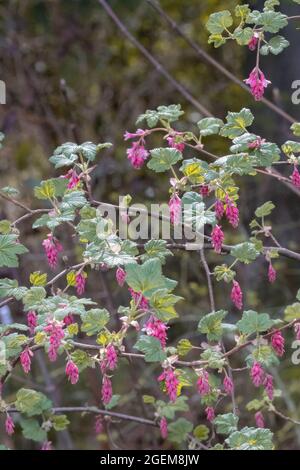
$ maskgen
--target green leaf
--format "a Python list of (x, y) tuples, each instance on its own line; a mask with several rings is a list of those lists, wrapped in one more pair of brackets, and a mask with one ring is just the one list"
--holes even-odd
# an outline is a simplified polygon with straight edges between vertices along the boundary
[(233, 19), (231, 14), (229, 10), (225, 10), (223, 11), (217, 12), (210, 15), (208, 22), (206, 23), (206, 27), (210, 33), (215, 34), (222, 34), (225, 29), (230, 27), (233, 23)]
[(258, 314), (256, 311), (250, 310), (244, 312), (241, 320), (237, 321), (237, 326), (241, 333), (248, 335), (255, 333), (263, 332), (269, 330), (274, 324), (274, 320), (271, 320), (269, 314)]
[(0, 221), (0, 233), (6, 235), (10, 233), (11, 231), (11, 222), (8, 220), (4, 219)]
[(214, 277), (215, 275), (217, 281), (220, 282), (220, 281), (224, 281), (227, 283), (231, 283), (235, 277), (236, 273), (225, 264), (217, 266), (214, 269)]
[(178, 317), (178, 315), (174, 307), (177, 302), (183, 299), (183, 298), (168, 292), (168, 289), (159, 289), (151, 296), (150, 301), (150, 305), (155, 311), (155, 316), (163, 322), (167, 322), (172, 319)]
[(26, 310), (35, 310), (39, 308), (41, 303), (43, 302), (46, 297), (46, 290), (42, 287), (38, 286), (34, 286), (27, 291), (23, 299), (24, 306), (26, 307)]
[(267, 55), (270, 53), (277, 55), (281, 53), (285, 48), (289, 47), (290, 44), (288, 40), (287, 40), (282, 36), (276, 36), (272, 38), (271, 38), (269, 42), (261, 47), (260, 52), (263, 55)]
[(131, 263), (126, 265), (125, 269), (127, 274), (126, 279), (127, 284), (136, 292), (140, 292), (149, 299), (154, 292), (160, 289), (165, 289), (172, 290), (176, 286), (177, 282), (166, 278), (162, 275), (162, 270), (160, 261), (156, 258), (157, 259), (151, 259), (147, 261), (142, 265), (136, 264)]
[(173, 255), (173, 254), (170, 250), (166, 248), (167, 242), (164, 240), (154, 239), (147, 242), (144, 247), (146, 253), (141, 256), (142, 263), (152, 258), (157, 258), (162, 262), (160, 263), (164, 264), (166, 256)]
[(163, 172), (170, 169), (171, 167), (179, 161), (182, 160), (182, 156), (181, 152), (174, 148), (156, 148), (150, 151), (151, 157), (147, 164), (148, 168), (153, 170), (156, 172)]
[(30, 283), (35, 286), (45, 286), (47, 282), (47, 274), (45, 273), (40, 273), (40, 271), (36, 271), (30, 274)]
[(141, 335), (134, 347), (136, 349), (137, 349), (145, 354), (145, 362), (163, 362), (166, 358), (166, 354), (163, 350), (161, 344), (159, 340), (153, 337), (145, 335)]
[(265, 32), (276, 33), (281, 29), (287, 26), (288, 24), (287, 16), (279, 12), (271, 11), (266, 11), (261, 14), (259, 20), (259, 24), (263, 25), (264, 30)]
[(74, 351), (71, 354), (72, 361), (76, 364), (79, 370), (79, 372), (81, 372), (87, 368), (90, 367), (94, 367), (95, 363), (95, 362), (91, 356), (86, 352), (78, 349)]
[(18, 267), (19, 262), (17, 256), (28, 252), (27, 248), (18, 242), (18, 236), (10, 234), (8, 235), (0, 235), (0, 267)]
[(298, 302), (288, 306), (287, 306), (284, 312), (284, 317), (285, 321), (289, 322), (295, 319), (300, 319), (300, 303)]
[(208, 427), (204, 425), (199, 425), (194, 428), (193, 433), (194, 437), (199, 441), (203, 441), (207, 440), (210, 432)]
[(85, 193), (83, 191), (77, 190), (73, 190), (66, 193), (63, 198), (60, 208), (63, 211), (67, 211), (71, 209), (75, 209), (83, 207), (86, 203)]
[(260, 429), (245, 427), (240, 431), (236, 431), (231, 434), (225, 441), (231, 449), (240, 450), (273, 450), (273, 445), (272, 441), (273, 437), (273, 433), (268, 429)]
[(58, 432), (63, 430), (67, 428), (67, 427), (70, 423), (66, 415), (61, 414), (59, 415), (51, 415), (49, 418), (52, 424), (54, 429)]
[(291, 127), (291, 129), (294, 135), (298, 137), (300, 137), (300, 123), (294, 123)]
[(241, 135), (245, 132), (247, 127), (253, 123), (254, 117), (250, 110), (244, 107), (240, 112), (229, 112), (226, 118), (227, 123), (221, 128), (220, 134), (225, 137), (232, 139)]
[(86, 336), (91, 336), (96, 334), (102, 330), (107, 323), (109, 319), (109, 312), (105, 309), (101, 309), (95, 308), (97, 309), (92, 309), (81, 315), (82, 321), (83, 323), (80, 329), (88, 335)]
[(51, 200), (55, 195), (55, 186), (52, 180), (45, 180), (47, 181), (42, 181), (38, 187), (37, 185), (34, 189), (34, 194), (36, 198), (43, 200)]
[(228, 413), (228, 414), (219, 415), (214, 419), (213, 423), (217, 428), (216, 430), (218, 434), (223, 434), (228, 435), (232, 433), (237, 430), (237, 427), (239, 419), (237, 416), (232, 413)]
[(160, 106), (155, 110), (147, 110), (146, 113), (139, 116), (135, 124), (139, 124), (145, 120), (147, 123), (148, 127), (152, 128), (155, 127), (160, 120), (165, 121), (169, 123), (177, 121), (184, 113), (181, 109), (181, 105), (173, 105), (167, 106)]
[(175, 417), (176, 412), (185, 412), (189, 410), (189, 407), (187, 401), (187, 397), (185, 396), (181, 396), (177, 398), (175, 402), (171, 402), (165, 403), (164, 401), (158, 400), (156, 403), (157, 410), (159, 415), (162, 416), (166, 417), (168, 419), (173, 420)]
[(169, 424), (168, 429), (168, 439), (172, 442), (177, 443), (179, 444), (187, 439), (188, 435), (192, 430), (193, 428), (193, 424), (189, 421), (184, 418), (180, 418), (174, 422)]
[(213, 165), (216, 166), (222, 167), (223, 173), (231, 175), (235, 174), (242, 175), (246, 175), (253, 174), (254, 170), (254, 163), (253, 159), (251, 159), (247, 153), (241, 153), (233, 155), (229, 155), (219, 158), (213, 162)]
[(182, 339), (178, 342), (177, 347), (177, 351), (179, 356), (183, 357), (187, 355), (192, 349), (193, 347), (191, 343), (188, 339)]
[(200, 120), (197, 124), (200, 130), (200, 135), (203, 136), (208, 136), (212, 135), (217, 134), (219, 133), (220, 129), (224, 124), (222, 120), (221, 119), (213, 118), (205, 118)]
[(116, 406), (117, 406), (120, 400), (121, 396), (122, 395), (118, 395), (116, 394), (114, 395), (113, 395), (109, 403), (105, 405), (105, 409), (108, 410), (112, 409)]
[(268, 201), (261, 206), (256, 209), (255, 214), (256, 217), (261, 218), (265, 217), (271, 214), (274, 209), (275, 209), (275, 205), (270, 201)]
[(292, 141), (288, 141), (284, 144), (282, 145), (282, 149), (285, 154), (289, 156), (290, 155), (294, 153), (300, 153), (300, 142)]
[(27, 439), (33, 440), (33, 441), (37, 442), (41, 442), (46, 440), (47, 439), (47, 435), (46, 431), (42, 428), (37, 420), (33, 419), (25, 419), (21, 418), (20, 422), (22, 429), (23, 436)]
[(235, 8), (235, 13), (236, 17), (240, 18), (243, 20), (245, 20), (246, 19), (248, 15), (251, 11), (248, 4), (243, 4), (245, 5), (237, 5)]
[(237, 259), (237, 260), (246, 264), (248, 264), (255, 260), (259, 255), (259, 253), (256, 248), (254, 244), (250, 242), (245, 242), (234, 246), (231, 250), (231, 255)]
[(243, 46), (248, 44), (251, 39), (253, 35), (253, 29), (249, 27), (243, 28), (237, 27), (239, 28), (236, 28), (233, 34), (235, 39), (239, 45)]
[(14, 197), (19, 195), (20, 194), (19, 190), (15, 188), (10, 186), (6, 186), (6, 187), (1, 188), (1, 192), (2, 192), (10, 196)]
[(22, 298), (25, 294), (28, 288), (24, 287), (20, 287), (18, 286), (18, 282), (15, 280), (10, 279), (6, 278), (2, 278), (1, 280), (0, 278), (0, 298), (8, 296), (9, 297), (13, 297), (18, 300), (21, 300)]
[(16, 400), (15, 405), (18, 411), (26, 414), (30, 417), (36, 415), (42, 414), (44, 411), (49, 410), (52, 406), (52, 402), (42, 393), (30, 389), (22, 388), (18, 390), (16, 396)]
[(223, 310), (213, 312), (204, 316), (200, 321), (198, 325), (198, 329), (201, 333), (206, 334), (209, 341), (218, 341), (222, 335), (222, 321), (226, 316), (228, 312)]
[(222, 368), (225, 362), (225, 358), (222, 357), (222, 353), (211, 348), (207, 348), (201, 355), (201, 359), (208, 361), (208, 367), (214, 369), (218, 369)]

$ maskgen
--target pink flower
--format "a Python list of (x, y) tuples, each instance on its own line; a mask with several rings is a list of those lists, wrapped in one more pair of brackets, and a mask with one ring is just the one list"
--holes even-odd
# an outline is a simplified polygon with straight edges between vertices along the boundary
[(213, 247), (216, 252), (217, 253), (221, 253), (224, 240), (224, 234), (220, 226), (218, 225), (216, 225), (213, 229), (211, 235), (211, 242)]
[(43, 451), (49, 451), (53, 450), (52, 443), (51, 441), (45, 441), (42, 446), (41, 449)]
[(296, 339), (299, 340), (300, 340), (300, 322), (298, 322), (294, 324), (294, 330), (296, 335)]
[(138, 142), (133, 142), (131, 146), (132, 147), (127, 150), (127, 156), (130, 161), (132, 165), (135, 169), (140, 169), (149, 155), (149, 153), (145, 148), (143, 141), (136, 141)]
[(249, 50), (251, 51), (255, 51), (257, 47), (258, 41), (259, 40), (256, 34), (254, 34), (250, 40), (248, 44)]
[(86, 277), (83, 272), (78, 272), (75, 277), (76, 289), (78, 295), (82, 295), (84, 292), (85, 291)]
[(95, 420), (95, 424), (94, 429), (95, 427), (95, 433), (97, 434), (101, 434), (103, 431), (103, 418), (100, 414), (99, 416), (97, 416)]
[(158, 377), (158, 381), (164, 381), (167, 393), (171, 401), (176, 401), (177, 397), (179, 382), (174, 372), (171, 368), (170, 368), (166, 370)]
[(296, 165), (295, 165), (293, 173), (291, 177), (292, 184), (297, 188), (300, 188), (300, 174)]
[(68, 171), (68, 173), (64, 176), (67, 180), (68, 178), (68, 183), (67, 187), (68, 189), (72, 189), (76, 187), (79, 183), (80, 182), (80, 178), (77, 174), (75, 170), (72, 169)]
[(262, 71), (257, 67), (255, 67), (250, 74), (248, 79), (244, 80), (245, 83), (250, 86), (251, 92), (254, 97), (256, 101), (260, 101), (262, 98), (264, 94), (264, 90), (271, 82), (265, 79), (265, 77)]
[(234, 280), (233, 282), (233, 286), (231, 292), (231, 299), (237, 309), (242, 310), (243, 306), (243, 295), (242, 291), (238, 282)]
[(220, 200), (216, 200), (215, 205), (215, 211), (217, 219), (221, 219), (223, 217), (225, 210), (225, 208), (223, 202)]
[(210, 193), (210, 189), (208, 185), (201, 185), (199, 189), (200, 194), (204, 197), (208, 196)]
[(164, 440), (165, 439), (168, 437), (168, 426), (167, 421), (165, 417), (162, 417), (160, 421), (160, 430), (161, 436)]
[(267, 373), (263, 383), (265, 390), (270, 401), (271, 400), (272, 402), (274, 395), (274, 390), (273, 379), (272, 375), (268, 374)]
[(10, 415), (7, 415), (6, 421), (5, 422), (5, 426), (6, 432), (10, 437), (13, 433), (14, 435), (14, 429), (15, 427), (14, 422)]
[(58, 254), (63, 250), (62, 246), (52, 234), (51, 232), (47, 237), (42, 243), (43, 246), (48, 260), (49, 265), (51, 269), (55, 269), (56, 266), (58, 261)]
[(259, 411), (255, 414), (255, 418), (256, 426), (259, 428), (265, 428), (265, 421), (263, 416), (261, 412)]
[(61, 344), (61, 342), (64, 337), (64, 332), (62, 327), (63, 323), (53, 320), (48, 323), (48, 324), (44, 329), (45, 332), (50, 334), (49, 341), (49, 345), (48, 356), (50, 361), (52, 362), (56, 361), (57, 357), (57, 353), (59, 348)]
[(20, 355), (20, 361), (23, 369), (26, 374), (29, 373), (31, 366), (31, 357), (33, 357), (33, 352), (27, 347)]
[(111, 370), (114, 370), (117, 366), (118, 358), (117, 353), (114, 346), (111, 344), (110, 344), (106, 347), (105, 352), (105, 357), (106, 367)]
[(203, 396), (207, 395), (211, 392), (211, 388), (209, 382), (209, 376), (208, 372), (204, 369), (202, 369), (200, 373), (199, 377), (197, 381), (197, 388), (200, 395)]
[(233, 382), (230, 377), (226, 376), (225, 377), (223, 381), (223, 384), (225, 391), (228, 394), (226, 395), (231, 395), (234, 389), (234, 385)]
[(207, 406), (209, 407), (206, 407), (205, 411), (207, 420), (210, 422), (212, 422), (215, 418), (215, 412), (213, 407)]
[(260, 363), (256, 362), (255, 361), (251, 369), (250, 375), (253, 383), (255, 387), (258, 387), (263, 384), (264, 380), (264, 375), (265, 377), (264, 371)]
[(72, 360), (68, 360), (65, 371), (68, 378), (72, 385), (76, 384), (78, 382), (79, 378), (79, 372), (78, 368), (75, 363)]
[(171, 222), (173, 225), (177, 225), (180, 221), (181, 215), (181, 207), (182, 205), (181, 200), (177, 194), (175, 193), (170, 199), (169, 204), (170, 218)]
[(274, 283), (275, 282), (277, 277), (277, 273), (271, 262), (269, 263), (268, 274), (268, 279), (270, 283)]
[(162, 347), (165, 348), (167, 340), (167, 333), (168, 327), (162, 321), (158, 319), (153, 316), (152, 315), (145, 325), (145, 331), (147, 335), (156, 338), (160, 341)]
[(284, 347), (285, 343), (284, 337), (283, 337), (281, 332), (277, 331), (272, 335), (271, 340), (272, 347), (276, 354), (281, 357), (283, 356), (285, 351)]
[(72, 324), (73, 322), (74, 324), (74, 318), (72, 314), (70, 314), (66, 315), (63, 319), (63, 322), (65, 326), (68, 326)]
[(149, 306), (149, 302), (148, 301), (141, 293), (137, 292), (136, 292), (131, 288), (129, 288), (129, 291), (135, 304), (139, 306), (137, 307), (141, 310), (148, 310)]
[(112, 395), (112, 383), (110, 379), (105, 375), (104, 375), (102, 383), (102, 392), (101, 390), (102, 396), (102, 400), (105, 405), (106, 405), (111, 401)]
[(237, 228), (239, 223), (239, 211), (237, 207), (231, 200), (227, 195), (226, 200), (226, 216), (230, 224), (235, 228)]
[(28, 326), (30, 329), (30, 333), (33, 334), (37, 325), (37, 315), (34, 311), (30, 310), (27, 314), (27, 322)]
[(174, 148), (181, 152), (183, 152), (185, 148), (185, 143), (183, 142), (177, 141), (177, 134), (173, 134), (175, 135), (169, 136), (167, 137), (167, 141), (169, 146), (172, 148)]
[(126, 279), (126, 273), (124, 269), (120, 267), (118, 267), (116, 271), (116, 278), (117, 282), (121, 288), (124, 284)]
[(127, 130), (124, 135), (124, 140), (126, 141), (131, 139), (140, 138), (144, 138), (147, 133), (148, 132), (142, 129), (136, 129), (138, 130), (134, 133), (129, 133)]

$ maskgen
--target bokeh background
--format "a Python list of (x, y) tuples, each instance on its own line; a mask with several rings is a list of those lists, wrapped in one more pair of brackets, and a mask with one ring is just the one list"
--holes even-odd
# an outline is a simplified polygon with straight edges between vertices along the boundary
[[(113, 148), (102, 153), (93, 176), (93, 191), (96, 199), (115, 203), (120, 195), (131, 194), (135, 202), (167, 201), (168, 176), (151, 173), (147, 168), (137, 172), (128, 163), (123, 135), (126, 130), (134, 131), (137, 115), (163, 104), (180, 103), (186, 112), (181, 124), (184, 129), (193, 129), (201, 114), (122, 34), (96, 0), (2, 0), (0, 6), (0, 79), (7, 83), (7, 105), (0, 105), (0, 128), (5, 134), (5, 145), (0, 154), (0, 187), (10, 185), (18, 188), (24, 201), (33, 207), (38, 207), (32, 195), (34, 186), (41, 180), (58, 174), (47, 160), (57, 146), (66, 141), (113, 142)], [(228, 110), (236, 111), (249, 106), (256, 118), (254, 131), (279, 145), (290, 137), (289, 123), (262, 103), (255, 103), (247, 92), (197, 56), (194, 50), (168, 26), (164, 19), (145, 0), (110, 0), (109, 4), (136, 39), (203, 105), (218, 117), (224, 118)], [(282, 245), (299, 251), (299, 196), (268, 176), (241, 179), (241, 229), (237, 235), (228, 229), (226, 236), (229, 243), (241, 242), (249, 233), (249, 225), (256, 207), (271, 199), (278, 206), (273, 215), (274, 232)], [(210, 13), (217, 10), (234, 8), (239, 2), (235, 0), (161, 0), (161, 6), (197, 44), (240, 79), (244, 79), (253, 68), (254, 58), (248, 49), (229, 44), (217, 50), (207, 44), (207, 32), (204, 26)], [(207, 289), (201, 265), (195, 253), (176, 253), (166, 266), (166, 274), (179, 280), (178, 294), (187, 299), (178, 306), (180, 316), (170, 331), (170, 344), (186, 337), (198, 345), (204, 340), (195, 330), (201, 315), (209, 312)], [(92, 417), (72, 416), (70, 429), (53, 439), (56, 448), (168, 448), (170, 444), (161, 442), (158, 434), (131, 423), (109, 423), (101, 436), (95, 436)], [(300, 266), (295, 261), (279, 260), (275, 263), (279, 273), (278, 282), (271, 288), (266, 279), (267, 265), (261, 260), (238, 272), (245, 295), (247, 307), (281, 317), (285, 305), (293, 302), (299, 285)], [(60, 405), (99, 404), (100, 376), (97, 371), (87, 371), (77, 387), (67, 385), (63, 373), (64, 363), (50, 367), (41, 352), (34, 368), (33, 377), (24, 384), (30, 386), (30, 380)], [(299, 34), (294, 23), (284, 31), (292, 46), (278, 57), (263, 58), (263, 69), (273, 83), (267, 93), (269, 99), (300, 121), (300, 107), (291, 103), (292, 81), (300, 79)], [(130, 366), (124, 361), (114, 379), (114, 390), (122, 395), (119, 410), (151, 417), (152, 409), (143, 404), (142, 394), (159, 394), (156, 382), (157, 370), (139, 363)], [(33, 230), (27, 221), (22, 228), (22, 241), (31, 251), (23, 257), (19, 270), (0, 270), (0, 275), (13, 277), (27, 285), (29, 273), (46, 265), (41, 243), (46, 233), (42, 230)], [(275, 377), (277, 385), (283, 388), (282, 410), (296, 418), (300, 416), (300, 367), (291, 365), (291, 353), (289, 349)], [(114, 313), (119, 305), (126, 305), (129, 298), (127, 292), (117, 286), (112, 272), (96, 272), (89, 277), (87, 294)], [(277, 431), (277, 448), (300, 448), (300, 429), (271, 415), (267, 420), (268, 426)], [(257, 392), (248, 385), (247, 372), (237, 376), (237, 393), (242, 425), (254, 425), (254, 416), (245, 411), (245, 405)], [(67, 251), (68, 262), (76, 261), (78, 254), (66, 227), (58, 234)], [(197, 423), (204, 422), (203, 412), (199, 404), (199, 398), (187, 389), (192, 401), (193, 414), (186, 417)], [(216, 286), (217, 306), (230, 309), (229, 286)], [(14, 219), (20, 214), (20, 210), (0, 200), (0, 218)], [(209, 148), (220, 155), (227, 151), (223, 140), (209, 139)], [(36, 448), (36, 444), (25, 441), (20, 434), (9, 446), (19, 448)], [(25, 318), (21, 305), (13, 304), (10, 313), (13, 319), (20, 322)], [(289, 0), (284, 0), (282, 9), (289, 15), (299, 13), (299, 7)], [(15, 371), (9, 390), (12, 395), (24, 376)], [(220, 261), (211, 253), (208, 260), (212, 268)], [(261, 7), (262, 2), (250, 0), (251, 6)], [(235, 322), (238, 316), (231, 312), (229, 321)], [(129, 340), (134, 345), (135, 337), (133, 332)], [(226, 411), (226, 403), (219, 408)], [(241, 364), (237, 357), (236, 368)]]

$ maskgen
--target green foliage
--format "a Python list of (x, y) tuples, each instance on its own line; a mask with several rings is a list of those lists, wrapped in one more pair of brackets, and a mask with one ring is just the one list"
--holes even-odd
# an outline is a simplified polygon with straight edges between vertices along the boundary
[(141, 335), (134, 347), (145, 354), (145, 362), (161, 362), (166, 359), (166, 353), (162, 350), (161, 344), (159, 340), (151, 336)]
[(43, 394), (34, 390), (22, 388), (18, 390), (16, 396), (16, 400), (15, 405), (18, 411), (25, 414), (30, 417), (41, 414), (45, 411), (50, 409), (52, 405), (51, 401)]
[(244, 312), (241, 320), (238, 321), (237, 324), (238, 329), (245, 335), (250, 335), (256, 333), (264, 332), (270, 329), (274, 324), (274, 320), (271, 320), (269, 315), (264, 313), (265, 314), (259, 314), (253, 310), (249, 310)]
[(19, 264), (17, 255), (21, 255), (28, 252), (28, 249), (18, 242), (18, 235), (6, 234), (8, 235), (0, 235), (0, 267), (6, 267), (13, 268), (18, 267), (18, 263)]
[(198, 330), (202, 333), (207, 335), (207, 339), (210, 341), (217, 341), (221, 338), (223, 330), (222, 327), (222, 321), (226, 316), (228, 312), (223, 310), (213, 312), (209, 314), (204, 316), (200, 321), (198, 326)]

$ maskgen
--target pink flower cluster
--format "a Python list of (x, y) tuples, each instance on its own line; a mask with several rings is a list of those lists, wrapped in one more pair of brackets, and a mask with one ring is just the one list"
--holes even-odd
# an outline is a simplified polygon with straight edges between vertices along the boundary
[(181, 215), (181, 211), (182, 205), (180, 197), (175, 193), (176, 194), (173, 194), (169, 201), (170, 220), (173, 225), (177, 225), (180, 221)]
[(283, 337), (281, 332), (280, 331), (276, 331), (271, 337), (271, 344), (273, 349), (278, 356), (281, 357), (284, 355), (285, 349), (284, 350), (285, 342), (284, 337)]
[(270, 283), (274, 283), (275, 282), (277, 277), (277, 273), (271, 262), (269, 263), (268, 274), (268, 279)]
[(105, 352), (105, 357), (101, 365), (102, 369), (103, 367), (105, 368), (101, 370), (107, 370), (105, 369), (114, 370), (117, 366), (118, 358), (116, 350), (113, 344), (110, 344), (106, 347)]
[(149, 302), (148, 301), (141, 293), (137, 292), (136, 292), (131, 288), (129, 288), (129, 291), (131, 295), (132, 299), (137, 306), (138, 304), (138, 308), (141, 310), (148, 310), (149, 306)]
[(151, 316), (145, 325), (145, 331), (147, 335), (156, 338), (160, 341), (162, 347), (164, 348), (166, 347), (168, 326), (160, 320), (156, 318), (153, 316)]
[(237, 207), (229, 197), (230, 196), (226, 196), (226, 217), (230, 224), (235, 228), (237, 228), (239, 224), (239, 211)]
[(80, 182), (80, 178), (76, 172), (76, 171), (72, 169), (67, 172), (68, 173), (64, 176), (67, 180), (68, 178), (68, 183), (67, 187), (68, 189), (72, 189), (76, 187), (79, 183)]
[(79, 372), (78, 368), (74, 362), (70, 359), (69, 359), (66, 365), (66, 367), (65, 371), (68, 378), (72, 385), (76, 384), (78, 382), (79, 378)]
[(255, 414), (255, 418), (256, 426), (259, 428), (265, 428), (265, 421), (263, 416), (261, 412), (259, 411)]
[(174, 133), (174, 134), (168, 136), (167, 139), (168, 145), (172, 148), (174, 148), (181, 152), (183, 152), (185, 148), (185, 143), (179, 139), (178, 138), (179, 134), (178, 133)]
[(212, 422), (215, 418), (215, 412), (213, 407), (209, 406), (207, 407), (206, 407), (205, 411), (207, 420), (210, 422)]
[(82, 295), (84, 292), (85, 291), (86, 277), (84, 272), (78, 272), (75, 276), (76, 290), (78, 295)]
[(250, 86), (251, 92), (254, 97), (256, 101), (260, 101), (262, 98), (264, 94), (265, 89), (271, 82), (267, 80), (266, 79), (262, 71), (256, 66), (252, 71), (250, 74), (248, 79), (244, 80), (246, 84)]
[(199, 393), (202, 397), (209, 394), (211, 392), (211, 388), (209, 382), (209, 376), (208, 372), (204, 369), (203, 368), (200, 372), (200, 374), (197, 381), (197, 388)]
[(37, 315), (34, 311), (30, 310), (27, 314), (27, 323), (30, 330), (30, 334), (34, 334), (35, 329), (37, 325)]
[(106, 405), (111, 401), (112, 395), (112, 384), (111, 380), (108, 376), (104, 375), (103, 377), (102, 384), (102, 391), (101, 389), (102, 399), (103, 403)]
[(218, 220), (219, 218), (219, 220), (223, 217), (225, 210), (225, 208), (223, 202), (221, 200), (217, 199), (215, 203), (215, 213)]
[(224, 389), (227, 394), (227, 395), (231, 395), (234, 389), (234, 385), (232, 380), (231, 379), (231, 378), (226, 375), (223, 381), (223, 383)]
[(294, 325), (294, 329), (297, 341), (298, 340), (300, 340), (300, 322), (296, 322)]
[(201, 185), (199, 189), (199, 192), (203, 197), (207, 197), (210, 193), (210, 189), (208, 185)]
[(216, 225), (213, 229), (211, 235), (211, 242), (213, 247), (216, 252), (217, 253), (221, 253), (222, 247), (224, 240), (224, 234), (220, 226), (218, 225)]
[(293, 173), (291, 177), (292, 184), (297, 188), (300, 188), (300, 174), (296, 165), (295, 165)]
[(124, 269), (120, 267), (118, 267), (116, 271), (116, 278), (117, 282), (121, 288), (124, 284), (126, 279), (126, 273)]
[(169, 397), (171, 401), (175, 401), (177, 398), (178, 389), (179, 385), (179, 381), (177, 378), (175, 373), (172, 368), (171, 368), (164, 370), (162, 374), (158, 377), (158, 382), (164, 381), (166, 390)]
[(248, 44), (249, 50), (251, 51), (255, 51), (257, 47), (259, 39), (257, 34), (254, 34), (250, 40)]
[(95, 423), (94, 427), (96, 435), (97, 434), (101, 434), (103, 431), (103, 419), (102, 415), (98, 415), (100, 416), (96, 416)]
[(160, 430), (161, 436), (164, 440), (165, 439), (168, 437), (168, 425), (167, 421), (165, 417), (162, 417), (160, 421)]
[(234, 304), (238, 310), (242, 310), (243, 306), (243, 295), (242, 291), (238, 282), (234, 280), (233, 282), (233, 286), (231, 292), (231, 299)]
[(268, 398), (273, 401), (274, 392), (273, 379), (272, 375), (268, 374), (266, 374), (260, 363), (256, 362), (254, 362), (251, 369), (250, 374), (253, 383), (255, 387), (259, 387), (259, 386), (263, 385), (267, 394)]
[(33, 357), (33, 353), (28, 347), (24, 349), (24, 350), (20, 355), (20, 359), (21, 365), (23, 369), (26, 374), (29, 373), (29, 372), (31, 368), (31, 358)]
[(43, 329), (46, 333), (50, 334), (49, 340), (50, 346), (49, 344), (48, 356), (50, 361), (52, 362), (56, 361), (57, 357), (57, 353), (60, 346), (63, 338), (64, 338), (63, 323), (54, 320), (49, 322), (47, 326)]
[(146, 159), (148, 158), (149, 154), (145, 147), (145, 139), (146, 131), (141, 129), (137, 129), (136, 133), (132, 133), (126, 132), (124, 135), (124, 140), (126, 140), (138, 138), (138, 141), (132, 142), (131, 147), (127, 151), (127, 156), (130, 161), (132, 165), (135, 169), (140, 169), (143, 165)]
[(51, 441), (45, 441), (42, 446), (41, 449), (43, 451), (49, 451), (53, 450), (52, 443)]
[(74, 324), (74, 318), (72, 314), (71, 313), (67, 315), (63, 318), (63, 322), (65, 326), (68, 326), (72, 324), (73, 322)]
[(14, 433), (14, 429), (15, 427), (14, 422), (10, 415), (7, 414), (7, 419), (6, 417), (5, 425), (6, 433), (10, 436)]
[(43, 242), (42, 244), (45, 250), (46, 255), (48, 260), (48, 263), (51, 269), (55, 269), (57, 265), (58, 261), (58, 254), (63, 250), (62, 246), (52, 234), (51, 232)]

